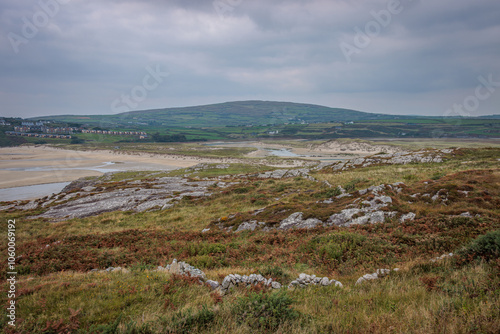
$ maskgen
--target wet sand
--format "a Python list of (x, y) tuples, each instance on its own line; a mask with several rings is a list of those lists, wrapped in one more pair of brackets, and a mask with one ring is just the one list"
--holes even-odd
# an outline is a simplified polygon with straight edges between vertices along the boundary
[(133, 154), (129, 153), (121, 154), (110, 151), (78, 151), (66, 150), (42, 146), (24, 146), (20, 147), (0, 148), (0, 188), (7, 188), (51, 183), (72, 181), (82, 177), (103, 175), (103, 172), (121, 170), (125, 171), (136, 170), (171, 170), (176, 168), (189, 167), (202, 162), (213, 162), (213, 160), (191, 157), (141, 153)]

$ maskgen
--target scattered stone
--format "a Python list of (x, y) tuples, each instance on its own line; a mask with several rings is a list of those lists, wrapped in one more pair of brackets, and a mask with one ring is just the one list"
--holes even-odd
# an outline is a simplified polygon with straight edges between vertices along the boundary
[(446, 259), (447, 258), (452, 257), (455, 255), (452, 253), (447, 253), (449, 254), (444, 254), (439, 257), (437, 257), (433, 259), (429, 260), (432, 262), (434, 262)]
[(326, 277), (321, 278), (314, 275), (308, 275), (304, 273), (300, 273), (298, 278), (294, 280), (290, 283), (288, 287), (289, 289), (298, 288), (304, 288), (308, 286), (309, 285), (313, 285), (328, 286), (333, 284), (335, 286), (339, 287), (343, 287), (343, 286), (339, 281), (333, 280), (335, 279), (330, 280)]
[(365, 200), (360, 203), (365, 207), (359, 208), (352, 208), (341, 210), (342, 212), (331, 215), (327, 221), (327, 225), (347, 226), (356, 225), (361, 225), (371, 223), (371, 224), (384, 222), (386, 218), (395, 216), (396, 212), (379, 211), (381, 209), (388, 206), (392, 201), (391, 197), (379, 194), (385, 189), (385, 184), (368, 188), (365, 193), (370, 192), (375, 196), (370, 200)]
[(272, 280), (272, 278), (266, 279), (262, 275), (258, 274), (244, 275), (232, 274), (228, 274), (223, 280), (219, 287), (215, 288), (221, 295), (225, 295), (229, 292), (231, 288), (236, 287), (247, 287), (252, 285), (256, 285), (260, 283), (269, 288), (276, 289), (281, 289), (281, 283)]
[(400, 217), (400, 222), (402, 223), (408, 220), (411, 221), (415, 220), (416, 214), (412, 212), (409, 213), (405, 214)]
[(220, 285), (217, 281), (209, 280), (208, 279), (205, 283), (213, 290), (216, 290)]
[[(391, 270), (389, 269), (377, 269), (375, 273), (370, 274), (366, 274), (362, 276), (356, 281), (355, 285), (359, 285), (367, 281), (374, 280), (384, 277), (390, 274)], [(397, 268), (392, 271), (399, 271), (399, 269)]]
[(175, 259), (174, 259), (171, 264), (166, 266), (165, 269), (169, 271), (170, 273), (180, 275), (184, 275), (198, 278), (202, 281), (206, 281), (206, 276), (204, 272), (199, 269), (196, 268), (183, 261), (179, 262)]

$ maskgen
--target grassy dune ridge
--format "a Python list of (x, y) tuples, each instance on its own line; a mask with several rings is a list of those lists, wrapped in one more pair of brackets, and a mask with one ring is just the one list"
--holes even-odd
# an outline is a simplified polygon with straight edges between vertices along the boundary
[[(0, 325), (6, 333), (188, 333), (253, 333), (257, 332), (298, 333), (470, 333), (498, 333), (500, 329), (500, 265), (493, 236), (482, 254), (473, 241), (500, 228), (500, 149), (459, 149), (440, 163), (397, 165), (379, 165), (339, 172), (320, 170), (310, 173), (320, 183), (301, 177), (282, 179), (261, 179), (240, 175), (261, 171), (254, 166), (231, 165), (232, 175), (225, 176), (224, 169), (211, 168), (199, 171), (176, 171), (155, 176), (186, 175), (193, 180), (215, 177), (234, 184), (227, 188), (212, 187), (212, 196), (200, 198), (185, 197), (175, 206), (166, 210), (140, 213), (112, 212), (93, 217), (57, 222), (28, 218), (46, 210), (20, 211), (13, 209), (3, 212), (2, 227), (6, 229), (7, 219), (16, 219), (19, 281), (17, 299), (18, 322), (15, 328), (8, 326), (5, 317), (1, 318)], [(301, 211), (308, 217), (324, 219), (358, 197), (359, 189), (395, 182), (405, 182), (402, 193), (391, 192), (392, 204), (387, 210), (416, 213), (416, 219), (400, 222), (397, 217), (387, 219), (384, 223), (341, 227), (324, 227), (308, 230), (227, 232), (216, 227), (221, 221), (227, 227), (251, 218), (255, 210), (266, 208), (261, 218), (278, 222), (293, 212)], [(260, 273), (285, 285), (280, 291), (271, 291), (259, 286), (235, 289), (222, 297), (196, 279), (152, 270), (170, 263), (175, 257), (205, 271), (208, 279), (221, 281), (227, 275)], [(285, 287), (302, 272), (337, 279), (345, 288), (321, 287), (289, 290)], [(154, 178), (153, 172), (128, 172), (114, 175), (108, 183), (111, 188), (124, 180)], [(401, 269), (383, 278), (355, 286), (357, 278), (380, 268)], [(332, 204), (318, 203), (335, 195), (323, 181), (346, 188), (352, 196), (334, 200)], [(130, 273), (87, 273), (93, 268), (105, 269), (110, 266), (128, 268)], [(430, 197), (442, 189), (446, 189), (447, 201), (434, 201)], [(442, 254), (459, 251), (457, 256), (434, 262), (430, 260)], [(7, 284), (2, 284), (1, 299), (6, 304)], [(418, 193), (430, 193), (429, 197), (411, 197)], [(1, 244), (0, 253), (6, 255), (6, 245)], [(210, 231), (201, 233), (208, 226)]]

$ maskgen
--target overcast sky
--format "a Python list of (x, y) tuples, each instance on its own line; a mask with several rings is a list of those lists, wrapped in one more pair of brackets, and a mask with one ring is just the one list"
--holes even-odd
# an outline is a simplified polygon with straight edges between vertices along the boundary
[(474, 116), (500, 113), (500, 1), (496, 0), (266, 0), (147, 0), (0, 0), (0, 115), (24, 117), (63, 114), (111, 114), (123, 111), (196, 105), (241, 100), (265, 100), (309, 103), (381, 113), (444, 116), (461, 114)]

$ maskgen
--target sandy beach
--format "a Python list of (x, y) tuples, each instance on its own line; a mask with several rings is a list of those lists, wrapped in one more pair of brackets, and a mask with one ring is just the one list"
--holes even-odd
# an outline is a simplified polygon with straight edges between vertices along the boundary
[(116, 152), (99, 150), (93, 151), (77, 151), (60, 149), (44, 146), (24, 146), (18, 147), (0, 148), (0, 189), (60, 182), (69, 182), (82, 177), (103, 175), (106, 171), (153, 170), (168, 170), (192, 166), (202, 162), (214, 162), (213, 160), (193, 157), (125, 152), (121, 154)]

